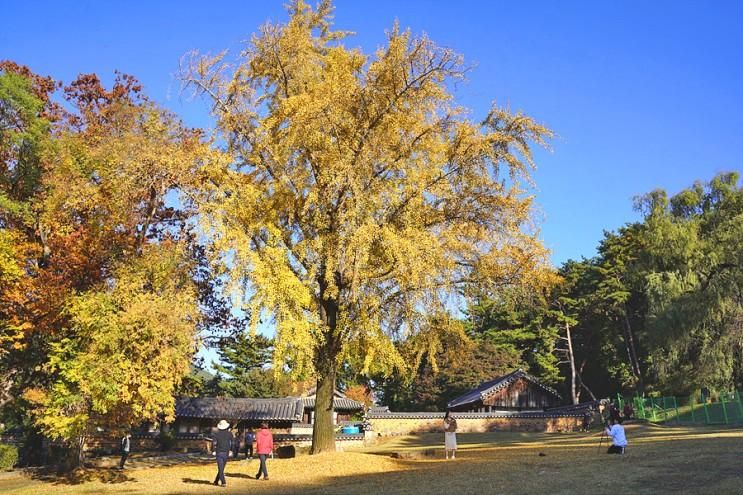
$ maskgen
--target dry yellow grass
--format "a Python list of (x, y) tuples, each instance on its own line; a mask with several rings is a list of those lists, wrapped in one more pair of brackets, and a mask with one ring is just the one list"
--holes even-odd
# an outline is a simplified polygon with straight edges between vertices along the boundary
[[(257, 481), (252, 478), (257, 469), (257, 461), (228, 463), (227, 489), (215, 488), (210, 483), (217, 469), (211, 464), (129, 470), (122, 474), (112, 470), (94, 470), (86, 473), (87, 480), (36, 480), (25, 477), (0, 479), (0, 493), (25, 494), (202, 494), (225, 493), (276, 494), (475, 494), (596, 494), (611, 493), (653, 494), (743, 494), (743, 471), (740, 466), (739, 455), (743, 429), (680, 428), (629, 426), (630, 447), (624, 457), (607, 455), (598, 449), (599, 434), (522, 434), (500, 433), (459, 435), (460, 450), (456, 461), (444, 461), (440, 435), (428, 435), (397, 437), (375, 447), (358, 451), (269, 461), (270, 482)], [(435, 448), (441, 457), (422, 460), (400, 460), (391, 458), (389, 454), (396, 452)]]

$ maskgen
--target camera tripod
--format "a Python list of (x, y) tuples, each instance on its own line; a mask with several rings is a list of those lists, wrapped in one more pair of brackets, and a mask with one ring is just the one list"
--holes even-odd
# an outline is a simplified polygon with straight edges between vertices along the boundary
[(605, 438), (607, 438), (606, 426), (606, 422), (604, 420), (602, 423), (602, 434), (600, 440), (600, 442), (598, 448), (598, 452), (600, 455), (601, 451), (602, 445)]

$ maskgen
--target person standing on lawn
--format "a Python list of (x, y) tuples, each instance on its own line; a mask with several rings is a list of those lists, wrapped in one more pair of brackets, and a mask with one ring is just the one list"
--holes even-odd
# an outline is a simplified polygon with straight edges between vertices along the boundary
[(634, 415), (634, 409), (631, 403), (632, 402), (626, 402), (624, 407), (623, 410), (624, 419), (627, 420), (633, 419)]
[(253, 445), (256, 439), (256, 435), (252, 427), (248, 427), (247, 431), (245, 434), (245, 442), (246, 458), (250, 460), (253, 456)]
[(240, 450), (240, 441), (241, 443), (242, 433), (236, 428), (234, 429), (233, 438), (233, 456), (235, 460), (237, 460), (239, 456)]
[(582, 426), (582, 430), (585, 432), (589, 431), (593, 416), (590, 409), (586, 409), (583, 416)]
[(131, 448), (131, 435), (130, 431), (126, 431), (124, 436), (121, 440), (120, 444), (122, 453), (119, 465), (119, 469), (123, 470), (125, 468), (125, 464), (130, 452)]
[(260, 479), (261, 473), (265, 482), (269, 479), (267, 471), (266, 462), (267, 457), (273, 452), (273, 438), (266, 422), (261, 423), (261, 428), (256, 435), (256, 451), (260, 461), (260, 465), (259, 470), (255, 477), (256, 480)]
[(213, 484), (217, 486), (220, 481), (222, 487), (226, 487), (226, 482), (224, 474), (228, 458), (231, 454), (231, 450), (233, 439), (233, 435), (229, 430), (229, 423), (223, 419), (217, 425), (218, 431), (212, 435), (212, 453), (216, 458), (218, 470), (217, 474), (214, 480)]
[(447, 461), (449, 458), (449, 454), (451, 451), (451, 458), (455, 460), (456, 456), (457, 442), (456, 438), (457, 422), (451, 415), (451, 413), (448, 409), (444, 418), (445, 446), (445, 454)]

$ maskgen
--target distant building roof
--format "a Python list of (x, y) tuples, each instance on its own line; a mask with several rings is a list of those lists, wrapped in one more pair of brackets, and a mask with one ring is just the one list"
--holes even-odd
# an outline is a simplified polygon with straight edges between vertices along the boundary
[[(512, 411), (482, 412), (484, 413), (472, 412), (453, 412), (451, 413), (454, 418), (465, 419), (504, 418), (543, 418), (566, 417), (582, 417), (583, 411), (576, 411), (548, 410), (546, 411), (524, 411), (520, 412)], [(444, 419), (445, 412), (396, 412), (390, 411), (370, 410), (367, 414), (367, 419)]]
[[(334, 410), (364, 410), (364, 404), (354, 400), (347, 398), (347, 396), (335, 388), (334, 392), (333, 405)], [(308, 391), (309, 396), (301, 398), (305, 408), (310, 408), (314, 409), (316, 400), (316, 388), (313, 388)]]
[[(334, 410), (363, 410), (365, 406), (361, 403), (351, 399), (345, 398), (334, 397), (333, 402), (333, 406)], [(316, 401), (315, 395), (310, 397), (305, 397), (301, 399), (303, 402), (304, 408), (310, 408), (314, 409)]]
[(276, 398), (264, 399), (242, 398), (181, 398), (176, 401), (176, 417), (202, 418), (235, 420), (298, 421), (302, 420), (304, 405), (302, 400), (298, 398)]
[(522, 378), (534, 384), (557, 397), (561, 398), (560, 394), (552, 388), (544, 384), (534, 377), (520, 369), (511, 373), (483, 383), (476, 388), (454, 399), (447, 404), (447, 408), (453, 408), (481, 401), (488, 395), (500, 389), (508, 386), (512, 383)]

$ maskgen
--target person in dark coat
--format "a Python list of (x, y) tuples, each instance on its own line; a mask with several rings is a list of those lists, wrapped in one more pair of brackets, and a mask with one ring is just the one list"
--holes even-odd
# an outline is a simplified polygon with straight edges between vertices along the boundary
[(240, 445), (242, 434), (238, 431), (237, 430), (233, 437), (233, 456), (235, 460), (237, 460), (239, 456), (240, 450)]
[(591, 410), (587, 409), (586, 409), (583, 415), (582, 428), (584, 432), (585, 432), (589, 431), (593, 417)]
[(128, 430), (124, 436), (121, 440), (120, 445), (121, 451), (122, 453), (119, 465), (119, 469), (124, 469), (126, 461), (129, 455), (131, 448), (131, 434)]
[(250, 426), (245, 434), (245, 450), (247, 459), (251, 459), (253, 455), (253, 446), (256, 439), (256, 434)]
[(221, 484), (222, 488), (226, 486), (226, 482), (224, 473), (228, 459), (231, 454), (233, 439), (233, 435), (229, 430), (229, 423), (223, 419), (217, 425), (218, 431), (212, 435), (212, 452), (216, 458), (218, 471), (213, 483), (215, 485)]
[(627, 402), (624, 407), (623, 412), (625, 420), (633, 419), (634, 415), (634, 409), (631, 403)]

